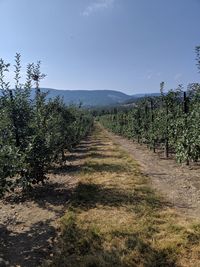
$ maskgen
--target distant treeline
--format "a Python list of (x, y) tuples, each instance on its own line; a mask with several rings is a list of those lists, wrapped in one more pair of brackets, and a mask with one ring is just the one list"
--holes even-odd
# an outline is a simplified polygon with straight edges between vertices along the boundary
[[(10, 64), (5, 63), (1, 58), (0, 63), (0, 87), (1, 91), (0, 102), (0, 196), (6, 191), (14, 190), (16, 187), (29, 188), (34, 184), (39, 182), (44, 183), (50, 165), (54, 162), (61, 162), (65, 160), (65, 150), (71, 151), (89, 132), (93, 124), (92, 116), (86, 111), (74, 106), (66, 106), (59, 97), (47, 100), (46, 98), (47, 94), (41, 92), (39, 86), (40, 80), (46, 76), (40, 72), (40, 61), (36, 64), (28, 64), (27, 69), (26, 80), (25, 84), (20, 84), (21, 72), (20, 54), (17, 54), (15, 60), (15, 89), (11, 91), (9, 83), (5, 81), (6, 74), (9, 70)], [(34, 98), (30, 97), (32, 85), (33, 82), (35, 85), (35, 94)]]

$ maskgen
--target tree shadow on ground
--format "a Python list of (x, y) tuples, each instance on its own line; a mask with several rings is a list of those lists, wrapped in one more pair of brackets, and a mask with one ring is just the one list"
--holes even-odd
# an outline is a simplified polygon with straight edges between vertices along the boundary
[(68, 162), (73, 162), (77, 160), (81, 160), (86, 158), (87, 157), (92, 157), (94, 159), (99, 159), (114, 158), (120, 158), (120, 156), (110, 155), (108, 155), (100, 153), (97, 152), (92, 150), (92, 151), (90, 150), (87, 155), (83, 154), (85, 155), (78, 154), (80, 155), (73, 154), (75, 155), (66, 155), (65, 160)]
[(72, 149), (72, 152), (78, 152), (87, 151), (91, 149), (93, 148), (91, 147), (107, 147), (108, 145), (107, 143), (103, 142), (101, 141), (103, 140), (85, 140), (87, 141), (83, 141), (78, 145)]
[(130, 262), (128, 262), (133, 264), (133, 266), (137, 266), (141, 264), (142, 263), (144, 267), (178, 267), (177, 263), (176, 262), (176, 257), (172, 251), (164, 249), (158, 249), (152, 248), (152, 246), (146, 242), (142, 240), (139, 234), (140, 233), (126, 233), (118, 231), (113, 231), (111, 236), (121, 238), (119, 237), (125, 238), (125, 246), (128, 251), (135, 251), (137, 256), (133, 258), (130, 258)]
[(0, 226), (0, 244), (1, 242), (0, 251), (0, 255), (4, 260), (9, 259), (9, 265), (7, 266), (11, 266), (32, 267), (39, 266), (46, 257), (50, 255), (53, 245), (53, 241), (56, 236), (56, 232), (55, 228), (51, 224), (51, 220), (45, 220), (47, 221), (42, 221), (32, 225), (29, 229), (21, 231), (20, 233), (16, 232), (9, 231), (6, 226)]
[(50, 170), (50, 174), (55, 175), (55, 174), (62, 175), (66, 175), (70, 174), (69, 175), (73, 173), (75, 174), (80, 171), (82, 170), (85, 165), (84, 163), (76, 162), (74, 160), (73, 164), (60, 165), (52, 167)]
[[(133, 233), (121, 231), (112, 231), (109, 235), (111, 239), (115, 239), (119, 242), (122, 242), (122, 248), (116, 249), (113, 245), (109, 246), (109, 250), (104, 244), (104, 236), (100, 235), (95, 227), (80, 229), (76, 223), (75, 218), (69, 218), (70, 211), (68, 214), (64, 216), (62, 221), (63, 227), (61, 242), (61, 253), (54, 259), (55, 261), (52, 267), (64, 267), (68, 262), (70, 267), (81, 266), (88, 267), (92, 266), (96, 267), (103, 266), (115, 266), (120, 267), (131, 266), (135, 267), (139, 266), (150, 267), (178, 267), (176, 260), (177, 255), (169, 249), (157, 249), (153, 248), (149, 241), (142, 238), (137, 230)], [(148, 211), (151, 214), (159, 211), (166, 207), (166, 203), (154, 194), (153, 190), (145, 186), (139, 186), (141, 187), (129, 191), (118, 188), (113, 188), (91, 183), (79, 183), (75, 190), (70, 203), (70, 210), (78, 209), (86, 211), (97, 207), (98, 205), (112, 207), (127, 207), (128, 210), (137, 214), (142, 216), (144, 211), (143, 207), (145, 207), (145, 217)], [(155, 230), (150, 231), (150, 226), (148, 226), (147, 232), (151, 239), (155, 238), (154, 237)]]
[(81, 147), (75, 148), (77, 149), (73, 151), (73, 153), (77, 153), (84, 154), (87, 156), (87, 154), (91, 153), (89, 152), (94, 152), (99, 151), (97, 152), (102, 152), (109, 151), (105, 148), (101, 148), (96, 146), (92, 147), (89, 147), (91, 148), (85, 147), (83, 147), (79, 148)]
[[(26, 229), (21, 229), (15, 232), (10, 230), (10, 224), (0, 226), (0, 257), (10, 261), (9, 266), (16, 266), (27, 267), (37, 266), (50, 254), (52, 247), (52, 241), (56, 235), (56, 231), (52, 224), (55, 218), (44, 221), (42, 218), (38, 223), (32, 224), (30, 228)], [(41, 208), (53, 212), (57, 217), (61, 217), (64, 212), (64, 208), (56, 208), (65, 205), (70, 199), (74, 191), (74, 187), (60, 181), (56, 182), (47, 181), (45, 185), (36, 185), (31, 191), (27, 191), (19, 194), (10, 195), (4, 198), (5, 203), (16, 204), (33, 201)], [(96, 146), (105, 146), (98, 139), (94, 142), (84, 142), (74, 150), (75, 156), (71, 158), (75, 165), (67, 166), (54, 166), (50, 172), (51, 175), (57, 174), (60, 175), (67, 175), (71, 173), (75, 173), (85, 168), (85, 164), (75, 163), (82, 159), (84, 160), (91, 153), (95, 153), (91, 147), (92, 145)], [(95, 156), (100, 156), (97, 152)], [(74, 178), (69, 176), (69, 180)], [(19, 228), (22, 222), (19, 222)], [(18, 225), (14, 228), (17, 229)]]
[(97, 172), (97, 173), (99, 172), (118, 173), (122, 173), (127, 172), (127, 167), (125, 166), (114, 163), (91, 162), (92, 163), (87, 163), (84, 165), (83, 166), (83, 171), (86, 171), (90, 173)]
[[(68, 175), (72, 174), (76, 175), (77, 173), (81, 171), (91, 173), (99, 172), (118, 173), (122, 173), (126, 171), (128, 171), (127, 170), (126, 166), (121, 165), (114, 163), (105, 163), (91, 162), (93, 163), (88, 162), (84, 163), (85, 162), (77, 162), (75, 161), (70, 164), (62, 166), (57, 166), (51, 169), (51, 173), (54, 174), (64, 174), (62, 175), (70, 174)], [(95, 153), (97, 159), (104, 159), (109, 158), (109, 157), (98, 154)]]
[(131, 204), (132, 208), (131, 209), (136, 212), (140, 212), (139, 207), (144, 206), (149, 210), (158, 210), (162, 209), (167, 206), (170, 206), (170, 203), (166, 202), (158, 197), (154, 194), (153, 190), (147, 187), (140, 187), (131, 191), (125, 191), (117, 188), (113, 188), (105, 187), (101, 185), (88, 183), (79, 183), (75, 190), (75, 191), (72, 197), (71, 205), (75, 207), (79, 207), (82, 209), (87, 210), (96, 207), (97, 205), (101, 205), (113, 207), (130, 206)]
[[(22, 196), (19, 200), (15, 199), (14, 202), (18, 201), (21, 202), (28, 200), (36, 202), (39, 207), (55, 212), (59, 216), (63, 215), (63, 210), (54, 209), (53, 206), (65, 205), (68, 200), (70, 200), (70, 206), (87, 210), (98, 205), (113, 206), (132, 205), (135, 212), (140, 212), (140, 206), (144, 205), (148, 206), (150, 210), (159, 209), (163, 206), (162, 202), (154, 197), (153, 193), (144, 187), (130, 192), (125, 192), (121, 189), (104, 187), (96, 184), (79, 183), (75, 189), (66, 187), (66, 183), (56, 182), (53, 183), (49, 182), (44, 186), (38, 186), (26, 195)], [(32, 267), (37, 266), (51, 253), (52, 241), (56, 235), (56, 230), (51, 224), (53, 220), (50, 219), (45, 221), (41, 221), (32, 225), (29, 229), (18, 232), (9, 231), (6, 226), (0, 226), (0, 255), (3, 254), (3, 257), (10, 260), (10, 266)], [(87, 267), (96, 266), (126, 266), (121, 257), (116, 250), (106, 250), (102, 244), (101, 238), (93, 232), (86, 230), (79, 229), (75, 223), (74, 228), (69, 228), (69, 234), (63, 233), (67, 237), (62, 240), (72, 243), (62, 247), (68, 250), (63, 252), (63, 257), (59, 257), (59, 264), (54, 266), (64, 267), (70, 260), (75, 261), (74, 267), (82, 266), (78, 260), (81, 255), (81, 262), (84, 258)], [(65, 174), (75, 173), (79, 171), (100, 172), (104, 171), (112, 173), (118, 173), (127, 171), (125, 167), (114, 164), (100, 163), (86, 164), (75, 164), (71, 166), (62, 166), (51, 171), (51, 174)], [(176, 266), (163, 251), (154, 251), (147, 243), (141, 246), (142, 242), (139, 237), (127, 236), (128, 240), (136, 239), (137, 247), (144, 247), (139, 252), (143, 257), (144, 267), (163, 266)], [(106, 158), (107, 156), (96, 152), (106, 151), (96, 146), (104, 146), (97, 139), (96, 143), (87, 141), (78, 147), (73, 151), (82, 159), (87, 158), (90, 154), (99, 158)], [(130, 259), (134, 263), (130, 266), (138, 266), (138, 262), (134, 259)], [(160, 265), (154, 265), (155, 260), (158, 262), (157, 258), (162, 260)], [(132, 241), (127, 242), (126, 246), (128, 250)], [(70, 233), (75, 240), (69, 238)], [(73, 161), (76, 162), (77, 158), (76, 156)], [(12, 201), (9, 197), (6, 201)], [(95, 147), (91, 148), (92, 144)]]
[(67, 266), (76, 267), (80, 266), (85, 267), (115, 266), (120, 267), (125, 267), (130, 266), (135, 267), (139, 266), (150, 267), (179, 267), (176, 263), (176, 256), (173, 255), (170, 250), (158, 249), (154, 249), (149, 243), (142, 240), (138, 233), (126, 233), (119, 231), (114, 231), (110, 233), (110, 236), (118, 239), (118, 249), (113, 246), (108, 247), (104, 245), (105, 239), (104, 235), (94, 228), (81, 228), (77, 225), (75, 216), (69, 214), (62, 218), (62, 233), (60, 247), (60, 252), (54, 257), (53, 262), (49, 265), (52, 267), (63, 267)]
[[(116, 171), (123, 171), (123, 168), (117, 165), (107, 164), (97, 164), (99, 163), (92, 164), (84, 163), (84, 159), (85, 159), (89, 156), (99, 158), (105, 158), (114, 157), (107, 155), (95, 152), (90, 146), (92, 144), (98, 144), (102, 145), (99, 139), (95, 141), (84, 141), (74, 150), (74, 154), (67, 155), (66, 158), (70, 163), (70, 164), (52, 166), (48, 173), (51, 175), (61, 175), (65, 176), (69, 174), (69, 183), (75, 178), (71, 175), (75, 174), (76, 176), (77, 172), (90, 170), (92, 172), (104, 170), (109, 172)], [(44, 185), (39, 184), (28, 190), (20, 193), (12, 194), (7, 195), (4, 199), (5, 202), (13, 204), (28, 201), (33, 201), (37, 203), (41, 207), (49, 209), (48, 203), (57, 206), (66, 203), (69, 199), (72, 193), (73, 188), (68, 187), (67, 183), (51, 181), (47, 180)], [(78, 160), (83, 160), (83, 163)]]
[[(105, 142), (102, 142), (102, 140), (91, 140), (93, 141), (89, 140), (91, 141), (82, 141), (81, 144), (80, 144), (76, 147), (82, 148), (80, 147), (85, 147), (88, 146), (86, 147), (91, 146), (107, 146), (109, 145)], [(75, 149), (76, 151), (76, 148)]]
[(69, 164), (62, 165), (58, 165), (51, 168), (50, 171), (51, 174), (57, 174), (61, 175), (72, 174), (76, 175), (78, 172), (82, 171), (86, 171), (90, 173), (95, 172), (108, 172), (112, 173), (114, 172), (118, 173), (123, 172), (128, 170), (125, 166), (113, 163), (106, 163), (92, 162), (92, 163), (81, 161), (83, 162), (78, 161), (81, 159), (88, 158), (90, 155), (93, 159), (97, 158), (95, 159), (119, 158), (118, 156), (108, 156), (104, 154), (100, 154), (95, 152), (91, 152), (91, 154), (87, 154), (86, 158), (84, 155), (78, 156), (71, 156), (71, 160)]
[[(39, 208), (44, 210), (48, 210), (49, 213), (44, 217), (49, 220), (44, 220), (44, 218), (38, 218), (38, 222), (31, 225), (30, 229), (26, 230), (27, 224), (19, 220), (15, 220), (11, 223), (9, 222), (0, 227), (0, 257), (10, 262), (8, 266), (34, 267), (39, 266), (44, 259), (48, 257), (52, 251), (53, 245), (52, 240), (57, 237), (58, 233), (54, 226), (56, 218), (59, 218), (64, 215), (65, 207), (73, 192), (73, 187), (67, 187), (65, 183), (48, 183), (44, 186), (39, 186), (28, 193), (17, 195), (14, 197), (8, 197), (4, 200), (11, 204), (17, 205), (18, 204), (22, 204), (21, 208), (23, 209), (23, 202), (35, 202)], [(15, 229), (19, 229), (14, 232), (7, 230), (11, 227)]]
[(7, 203), (13, 204), (17, 204), (29, 201), (33, 201), (33, 202), (37, 203), (38, 207), (54, 212), (57, 216), (61, 216), (63, 213), (63, 211), (56, 208), (52, 208), (55, 207), (59, 206), (66, 205), (66, 203), (70, 198), (73, 192), (73, 186), (66, 187), (66, 183), (47, 182), (45, 186), (43, 185), (39, 185), (35, 188), (32, 190), (28, 192), (24, 192), (23, 194), (13, 196), (11, 195), (8, 196), (3, 200)]

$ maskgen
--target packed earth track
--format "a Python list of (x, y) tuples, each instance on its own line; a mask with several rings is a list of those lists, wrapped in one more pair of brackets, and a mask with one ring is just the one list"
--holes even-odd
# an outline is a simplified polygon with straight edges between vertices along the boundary
[(167, 159), (163, 156), (164, 152), (162, 153), (154, 153), (147, 148), (143, 145), (137, 143), (120, 136), (112, 134), (110, 131), (109, 133), (110, 138), (124, 149), (139, 163), (141, 172), (148, 177), (150, 182), (154, 188), (156, 190), (164, 195), (179, 212), (183, 213), (187, 216), (191, 216), (195, 218), (200, 218), (200, 165), (189, 166), (183, 165), (176, 163), (174, 159)]
[(177, 267), (182, 266), (186, 267), (200, 266), (200, 249), (199, 242), (200, 238), (199, 211), (198, 170), (190, 170), (185, 167), (180, 167), (172, 160), (161, 160), (146, 149), (134, 144), (130, 141), (107, 132), (102, 126), (96, 125), (93, 134), (80, 144), (72, 154), (66, 156), (66, 163), (62, 166), (54, 166), (49, 174), (49, 181), (44, 187), (37, 186), (30, 194), (7, 195), (0, 203), (0, 256), (1, 260), (0, 266), (19, 267), (47, 266), (56, 267), (87, 267), (91, 266), (144, 267), (160, 266)]

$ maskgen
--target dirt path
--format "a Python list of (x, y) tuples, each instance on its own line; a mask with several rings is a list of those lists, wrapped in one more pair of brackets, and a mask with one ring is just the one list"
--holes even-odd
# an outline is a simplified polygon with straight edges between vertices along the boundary
[(65, 215), (61, 218), (61, 233), (56, 251), (51, 261), (42, 267), (89, 267), (93, 266), (98, 267), (151, 267), (155, 266), (170, 267), (196, 267), (200, 266), (200, 226), (199, 222), (177, 213), (172, 205), (153, 190), (149, 184), (149, 180), (140, 172), (138, 164), (121, 146), (117, 145), (104, 129), (97, 126), (91, 138), (89, 153), (87, 153), (85, 163), (80, 166), (80, 170), (77, 174), (79, 181), (67, 206)]
[[(159, 200), (146, 183), (144, 176), (140, 172), (134, 160), (130, 158), (129, 154), (140, 163), (141, 170), (151, 178), (152, 184), (158, 191), (162, 191), (171, 202), (183, 212), (196, 217), (200, 215), (200, 209), (197, 204), (199, 200), (199, 176), (196, 170), (191, 171), (177, 166), (173, 161), (161, 160), (145, 149), (139, 148), (131, 142), (122, 138), (111, 134), (97, 127), (97, 132), (79, 145), (74, 153), (67, 156), (65, 166), (51, 169), (48, 184), (44, 187), (39, 187), (28, 196), (8, 197), (0, 201), (0, 267), (37, 267), (46, 259), (55, 259), (58, 263), (49, 266), (66, 267), (66, 262), (71, 261), (72, 266), (90, 266), (91, 262), (96, 266), (153, 266), (155, 261), (163, 263), (157, 266), (178, 266), (175, 262), (185, 260), (181, 266), (199, 266), (192, 263), (199, 260), (200, 250), (199, 243), (189, 243), (200, 239), (199, 227), (191, 228), (185, 218), (180, 220), (168, 204)], [(59, 239), (60, 219), (66, 212), (66, 217), (62, 219), (66, 225), (70, 222), (70, 226), (66, 233), (70, 235), (65, 240), (64, 251), (56, 258), (56, 245)], [(129, 152), (128, 154), (115, 145), (113, 141)], [(180, 254), (179, 246), (184, 250)], [(70, 218), (72, 209), (74, 214)], [(5, 260), (2, 264), (1, 257)], [(111, 265), (106, 265), (108, 260)]]
[(122, 137), (109, 133), (109, 135), (115, 142), (121, 146), (132, 155), (133, 158), (140, 164), (141, 170), (145, 175), (149, 177), (153, 187), (158, 191), (163, 193), (166, 198), (180, 211), (185, 214), (196, 218), (200, 218), (200, 168), (194, 169), (190, 169), (187, 167), (178, 165), (174, 160), (170, 159), (166, 159), (162, 158), (150, 151), (144, 146), (135, 143)]

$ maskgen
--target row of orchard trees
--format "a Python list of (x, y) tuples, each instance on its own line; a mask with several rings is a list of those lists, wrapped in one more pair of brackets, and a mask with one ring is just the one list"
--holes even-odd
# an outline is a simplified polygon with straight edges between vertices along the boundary
[[(40, 70), (40, 61), (36, 64), (28, 64), (25, 84), (21, 84), (21, 67), (20, 54), (16, 54), (15, 63), (15, 88), (10, 90), (10, 84), (5, 81), (6, 74), (9, 70), (10, 65), (5, 63), (1, 58), (0, 63), (0, 159), (0, 195), (9, 190), (13, 190), (19, 186), (25, 188), (29, 187), (33, 184), (41, 182), (44, 183), (48, 169), (53, 162), (64, 160), (64, 153), (66, 149), (70, 151), (81, 139), (87, 135), (93, 125), (92, 118), (88, 113), (80, 108), (72, 106), (67, 107), (60, 98), (51, 99), (47, 101), (46, 94), (42, 93), (39, 88), (39, 82), (44, 76)], [(34, 96), (33, 95), (32, 83), (35, 83)]]
[(190, 84), (185, 92), (181, 86), (176, 90), (172, 90), (165, 94), (163, 92), (164, 83), (161, 83), (161, 95), (157, 97), (146, 97), (141, 99), (136, 102), (133, 108), (126, 110), (119, 110), (115, 109), (108, 113), (100, 116), (100, 120), (103, 125), (116, 133), (132, 139), (136, 140), (140, 143), (146, 143), (150, 149), (156, 150), (156, 147), (163, 147), (167, 158), (170, 152), (175, 153), (178, 162), (186, 162), (188, 165), (190, 161), (198, 161), (200, 158), (200, 84)]

